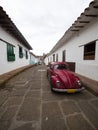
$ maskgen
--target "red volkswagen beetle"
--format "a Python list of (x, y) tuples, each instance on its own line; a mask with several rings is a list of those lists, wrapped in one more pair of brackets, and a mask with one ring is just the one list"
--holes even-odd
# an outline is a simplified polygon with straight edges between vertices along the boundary
[(62, 92), (73, 93), (78, 92), (84, 89), (84, 87), (83, 87), (81, 82), (79, 78), (80, 77), (75, 76), (69, 69), (68, 64), (67, 64), (64, 62), (54, 62), (50, 64), (47, 70), (47, 76), (51, 84), (51, 90), (54, 91)]

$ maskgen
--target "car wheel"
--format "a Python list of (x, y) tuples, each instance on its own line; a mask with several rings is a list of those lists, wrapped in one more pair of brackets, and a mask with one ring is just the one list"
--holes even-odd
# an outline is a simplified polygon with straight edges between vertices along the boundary
[(48, 71), (47, 73), (47, 78), (48, 76)]
[(50, 81), (51, 91), (54, 92), (53, 87), (52, 81), (50, 77)]
[(51, 77), (48, 73), (47, 75), (49, 82), (51, 79)]

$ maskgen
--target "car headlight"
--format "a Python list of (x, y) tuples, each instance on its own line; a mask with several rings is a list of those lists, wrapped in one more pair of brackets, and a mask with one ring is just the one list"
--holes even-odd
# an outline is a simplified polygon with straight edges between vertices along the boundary
[(60, 81), (56, 81), (57, 88), (58, 87), (60, 86)]
[(80, 81), (78, 79), (77, 83), (80, 87), (82, 85)]

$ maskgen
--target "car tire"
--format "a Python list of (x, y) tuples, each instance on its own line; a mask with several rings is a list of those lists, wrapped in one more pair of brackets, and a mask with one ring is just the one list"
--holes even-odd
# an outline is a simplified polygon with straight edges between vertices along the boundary
[(51, 91), (53, 92), (54, 91), (53, 88), (51, 77), (47, 72), (47, 77), (50, 83)]
[(47, 73), (47, 79), (48, 77), (48, 71)]
[(53, 87), (52, 81), (50, 77), (50, 81), (51, 91), (54, 92)]
[(47, 75), (48, 79), (51, 83), (51, 76), (48, 74)]

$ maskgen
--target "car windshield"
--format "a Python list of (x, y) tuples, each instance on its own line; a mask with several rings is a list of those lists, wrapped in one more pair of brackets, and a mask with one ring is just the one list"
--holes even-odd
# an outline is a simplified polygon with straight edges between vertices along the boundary
[(68, 66), (64, 64), (56, 64), (54, 67), (55, 71), (57, 69), (68, 69)]

